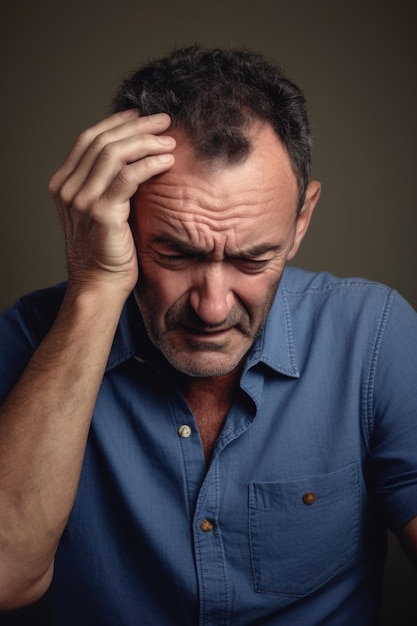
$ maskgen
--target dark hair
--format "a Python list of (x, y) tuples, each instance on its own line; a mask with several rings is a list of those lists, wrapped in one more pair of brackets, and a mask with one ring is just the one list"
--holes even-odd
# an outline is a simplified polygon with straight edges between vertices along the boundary
[(272, 125), (288, 152), (299, 187), (299, 206), (303, 204), (311, 170), (311, 139), (304, 97), (300, 89), (285, 77), (281, 69), (268, 61), (260, 54), (244, 49), (207, 49), (195, 45), (188, 48), (174, 50), (169, 56), (152, 61), (134, 73), (123, 82), (113, 101), (113, 111), (119, 111), (136, 107), (145, 115), (161, 112), (169, 113), (173, 124), (181, 127), (188, 135), (199, 157), (208, 159), (221, 158), (230, 163), (243, 160), (252, 149), (247, 131), (255, 119), (266, 121)]

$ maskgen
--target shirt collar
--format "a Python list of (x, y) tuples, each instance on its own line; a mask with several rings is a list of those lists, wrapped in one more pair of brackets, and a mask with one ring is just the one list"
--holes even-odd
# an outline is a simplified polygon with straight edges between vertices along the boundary
[(135, 301), (133, 294), (127, 300), (122, 312), (112, 346), (106, 369), (107, 372), (125, 361), (135, 357), (136, 347), (140, 345), (140, 336), (144, 331), (142, 319)]
[(246, 370), (258, 363), (263, 363), (275, 371), (290, 377), (299, 378), (300, 374), (297, 365), (294, 347), (292, 323), (284, 284), (285, 282), (285, 271), (284, 271), (279, 288), (264, 328), (251, 350), (247, 358)]
[[(261, 362), (273, 370), (284, 375), (297, 378), (300, 376), (296, 361), (293, 340), (293, 333), (288, 303), (286, 298), (284, 285), (285, 271), (282, 280), (264, 328), (249, 352), (245, 369), (245, 371)], [(146, 361), (146, 352), (152, 348), (144, 328), (143, 322), (133, 295), (131, 295), (125, 304), (115, 336), (107, 366), (106, 371), (110, 370), (128, 359), (135, 357), (140, 360)]]

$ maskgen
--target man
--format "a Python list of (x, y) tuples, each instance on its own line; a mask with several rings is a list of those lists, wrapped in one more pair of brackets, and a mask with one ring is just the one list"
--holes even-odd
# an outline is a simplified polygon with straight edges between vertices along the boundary
[(82, 134), (50, 184), (67, 240), (68, 284), (23, 298), (1, 321), (3, 410), (1, 415), (0, 606), (5, 611), (35, 602), (49, 589), (57, 624), (116, 625), (330, 624), (377, 623), (386, 528), (396, 530), (410, 553), (417, 553), (417, 430), (416, 425), (417, 321), (415, 312), (391, 289), (358, 279), (348, 280), (284, 267), (295, 255), (306, 232), (320, 192), (320, 183), (310, 180), (310, 138), (304, 100), (298, 88), (261, 57), (246, 51), (205, 50), (195, 46), (150, 64), (125, 81), (115, 100), (116, 113)]

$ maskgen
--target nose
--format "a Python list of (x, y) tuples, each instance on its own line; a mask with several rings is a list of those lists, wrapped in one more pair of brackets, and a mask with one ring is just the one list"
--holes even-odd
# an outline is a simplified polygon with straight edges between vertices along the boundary
[(230, 287), (227, 269), (223, 266), (221, 262), (211, 262), (195, 268), (193, 280), (193, 285), (190, 291), (189, 301), (192, 307), (201, 320), (207, 325), (220, 326), (227, 318), (234, 304), (234, 296)]

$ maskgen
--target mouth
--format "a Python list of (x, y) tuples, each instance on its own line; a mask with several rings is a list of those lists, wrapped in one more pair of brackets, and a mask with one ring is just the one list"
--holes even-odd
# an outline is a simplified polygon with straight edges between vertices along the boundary
[(216, 352), (226, 350), (230, 343), (230, 334), (234, 327), (229, 327), (220, 329), (206, 328), (198, 328), (182, 325), (180, 329), (183, 339), (190, 349), (194, 351), (211, 351)]
[(186, 333), (200, 338), (201, 336), (202, 338), (206, 337), (212, 340), (218, 337), (223, 337), (235, 327), (219, 328), (198, 328), (187, 326), (182, 326), (182, 328)]

